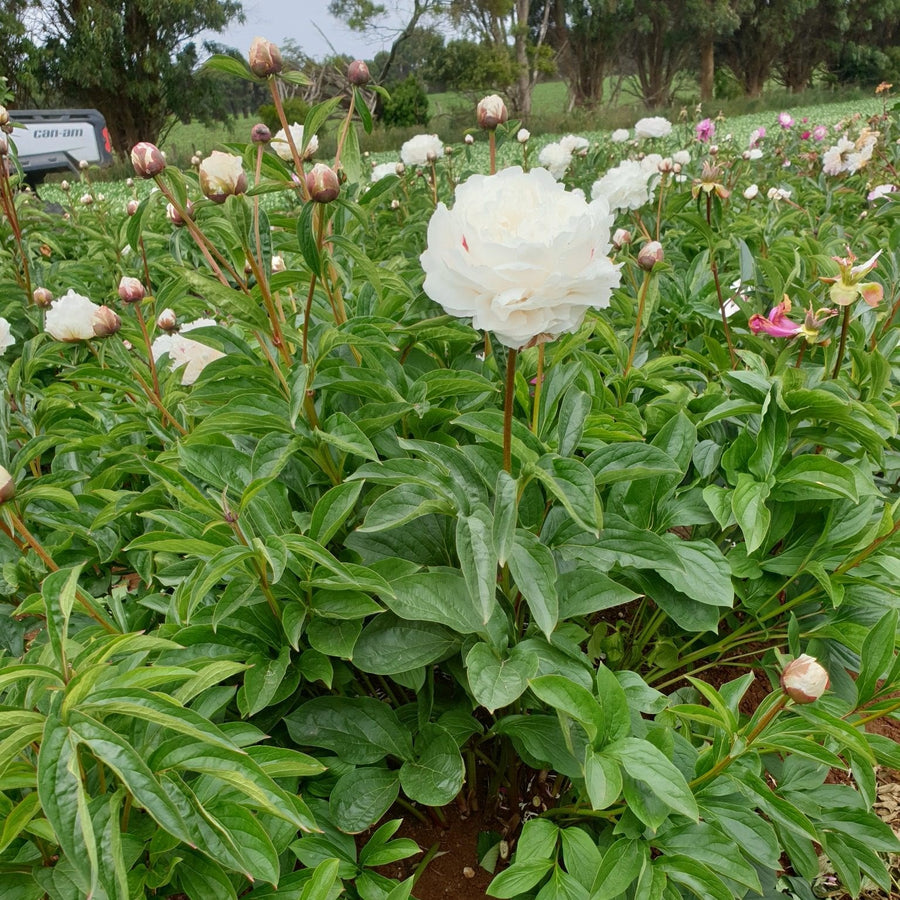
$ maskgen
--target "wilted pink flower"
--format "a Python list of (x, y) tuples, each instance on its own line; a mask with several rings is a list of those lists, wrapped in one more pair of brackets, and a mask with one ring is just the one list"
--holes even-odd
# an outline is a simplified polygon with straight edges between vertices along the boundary
[(755, 313), (749, 320), (749, 326), (754, 335), (762, 332), (774, 337), (794, 337), (802, 334), (811, 344), (817, 340), (823, 321), (837, 314), (835, 310), (823, 308), (814, 312), (811, 307), (807, 310), (803, 323), (797, 323), (788, 317), (792, 305), (788, 296), (784, 295), (783, 301), (771, 310), (767, 318)]
[(875, 268), (882, 250), (877, 251), (869, 260), (854, 266), (857, 258), (848, 247), (848, 256), (844, 258), (832, 257), (838, 263), (840, 274), (835, 277), (821, 277), (822, 282), (831, 283), (830, 296), (832, 301), (840, 306), (848, 306), (860, 297), (870, 306), (874, 308), (882, 301), (884, 292), (882, 285), (876, 282), (863, 282), (862, 279)]
[(813, 140), (818, 141), (824, 140), (828, 133), (827, 126), (823, 125), (817, 125), (812, 131), (812, 136)]
[(781, 677), (781, 685), (786, 694), (797, 704), (805, 704), (813, 702), (821, 697), (829, 686), (829, 679), (827, 671), (814, 657), (804, 654), (786, 665)]
[(707, 143), (712, 140), (715, 134), (715, 124), (713, 120), (709, 118), (705, 118), (696, 125), (695, 130), (697, 140), (703, 143)]
[(788, 112), (780, 112), (777, 117), (777, 123), (784, 129), (790, 129), (794, 124), (794, 119)]

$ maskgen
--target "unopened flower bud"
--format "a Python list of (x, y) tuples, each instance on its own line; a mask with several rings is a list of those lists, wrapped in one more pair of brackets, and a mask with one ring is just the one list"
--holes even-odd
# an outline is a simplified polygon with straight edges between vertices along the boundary
[(448, 145), (444, 147), (444, 152), (445, 156), (452, 156), (452, 155), (454, 151), (452, 147), (453, 146)]
[(715, 156), (719, 153), (719, 149), (718, 145), (714, 144), (710, 146), (708, 151), (711, 156)]
[(655, 265), (663, 261), (664, 257), (664, 252), (661, 243), (657, 241), (650, 241), (643, 246), (638, 254), (638, 265), (644, 270), (649, 272), (653, 269)]
[(365, 86), (370, 80), (370, 73), (367, 64), (363, 61), (357, 59), (350, 63), (348, 70), (348, 78), (351, 84), (358, 86)]
[(464, 142), (468, 145), (473, 145), (475, 140), (474, 137), (471, 133), (467, 133), (464, 138)]
[(46, 287), (38, 287), (33, 292), (33, 299), (35, 304), (39, 307), (44, 309), (49, 308), (53, 300), (53, 295)]
[(201, 161), (201, 157), (195, 154), (190, 158), (190, 163), (192, 167), (198, 167)]
[(261, 77), (267, 77), (279, 74), (283, 68), (283, 63), (279, 48), (271, 42), (261, 37), (255, 37), (252, 42), (248, 57), (249, 66), (254, 75)]
[(495, 94), (482, 98), (477, 105), (476, 114), (479, 127), (489, 130), (495, 129), (498, 125), (506, 122), (508, 118), (508, 113), (507, 108), (502, 98)]
[(750, 200), (754, 199), (759, 193), (759, 189), (758, 184), (754, 183), (750, 185), (743, 191), (743, 195), (745, 199)]
[(129, 217), (135, 215), (140, 205), (138, 200), (134, 199), (129, 200), (126, 206), (126, 212)]
[(829, 679), (827, 671), (814, 657), (804, 654), (786, 665), (781, 675), (781, 685), (785, 693), (797, 704), (805, 704), (813, 702), (821, 697), (829, 685)]
[(9, 124), (10, 120), (9, 114), (7, 108), (4, 106), (0, 105), (0, 126), (4, 126)]
[(129, 178), (127, 178), (125, 182), (126, 186), (130, 189), (134, 187), (135, 182), (134, 181), (130, 176)]
[(619, 250), (624, 246), (631, 243), (632, 239), (631, 233), (626, 228), (619, 228), (614, 233), (612, 237), (612, 244), (615, 249)]
[(60, 184), (60, 189), (64, 192), (68, 192), (70, 189), (70, 185), (67, 180), (63, 180)]
[(391, 202), (391, 209), (395, 210), (399, 209), (401, 204), (399, 200), (395, 198)]
[(427, 162), (432, 164), (435, 163), (438, 158), (437, 152), (433, 151), (428, 151), (426, 154), (426, 158)]
[(674, 164), (671, 158), (665, 157), (657, 164), (658, 171), (662, 174), (668, 174), (674, 172)]
[(7, 156), (9, 151), (8, 142), (5, 134), (0, 133), (0, 157)]
[(0, 466), (0, 504), (5, 503), (14, 499), (16, 492), (16, 487), (14, 479), (8, 471), (2, 466)]
[[(166, 217), (171, 224), (176, 227), (183, 227), (185, 224), (185, 219), (181, 212), (171, 203), (168, 203), (166, 207)], [(192, 201), (187, 200), (184, 208), (184, 212), (188, 218), (194, 219), (194, 210)]]
[(273, 274), (286, 271), (286, 267), (284, 259), (280, 254), (274, 254), (271, 259), (271, 270)]
[(87, 160), (83, 159), (79, 161), (79, 168), (82, 172), (89, 168), (89, 164)]
[(141, 301), (145, 295), (145, 290), (143, 285), (138, 278), (125, 276), (122, 277), (118, 286), (118, 294), (120, 299), (126, 303), (136, 303)]
[(267, 143), (271, 141), (271, 132), (267, 125), (263, 123), (256, 123), (251, 130), (251, 141), (255, 143)]
[(143, 178), (152, 178), (161, 173), (166, 168), (166, 161), (160, 149), (150, 142), (140, 142), (131, 149), (131, 161), (137, 175)]
[(168, 333), (174, 332), (177, 328), (177, 316), (171, 308), (166, 308), (157, 316), (156, 324), (159, 329)]
[(114, 311), (107, 306), (103, 305), (98, 308), (93, 317), (92, 322), (95, 337), (102, 338), (110, 336), (118, 332), (121, 327), (121, 319)]
[(516, 137), (518, 142), (521, 144), (525, 144), (530, 139), (531, 135), (529, 131), (525, 128), (521, 128), (517, 133)]
[(306, 184), (311, 199), (316, 202), (327, 203), (336, 199), (340, 192), (340, 183), (337, 175), (331, 167), (323, 163), (318, 163), (306, 174)]
[(396, 175), (401, 176), (405, 175), (406, 168), (404, 163), (400, 162), (395, 165), (395, 171)]
[(200, 187), (206, 197), (217, 203), (224, 203), (228, 196), (242, 194), (247, 190), (248, 180), (243, 168), (241, 157), (231, 154), (213, 150), (210, 155), (200, 163), (199, 170)]
[(94, 198), (90, 193), (86, 193), (81, 196), (80, 201), (81, 205), (89, 206), (94, 203)]

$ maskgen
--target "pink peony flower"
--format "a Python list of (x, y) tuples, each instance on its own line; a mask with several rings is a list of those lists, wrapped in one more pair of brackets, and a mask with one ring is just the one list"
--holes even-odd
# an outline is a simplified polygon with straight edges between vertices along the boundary
[(707, 143), (712, 140), (715, 134), (715, 122), (709, 118), (705, 118), (696, 125), (695, 130), (697, 140), (703, 143)]
[(784, 129), (790, 129), (794, 124), (794, 119), (788, 112), (780, 112), (777, 117), (777, 123)]

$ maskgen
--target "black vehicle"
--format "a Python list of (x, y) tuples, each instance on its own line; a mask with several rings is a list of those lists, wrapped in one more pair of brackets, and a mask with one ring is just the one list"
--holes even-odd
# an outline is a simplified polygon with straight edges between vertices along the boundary
[(19, 163), (29, 182), (38, 184), (48, 172), (61, 171), (77, 172), (81, 161), (96, 165), (107, 165), (113, 158), (109, 135), (104, 117), (99, 111), (91, 109), (56, 109), (52, 110), (9, 110), (11, 122), (26, 127), (14, 129), (10, 136), (15, 146)]

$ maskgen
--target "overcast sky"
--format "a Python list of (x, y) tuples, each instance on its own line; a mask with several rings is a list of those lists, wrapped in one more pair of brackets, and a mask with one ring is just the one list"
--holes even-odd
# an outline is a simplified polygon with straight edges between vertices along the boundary
[[(330, 43), (336, 52), (362, 58), (372, 58), (379, 50), (389, 48), (393, 37), (389, 27), (384, 30), (380, 38), (353, 32), (328, 13), (329, 0), (243, 0), (246, 21), (242, 25), (234, 24), (221, 34), (208, 36), (213, 40), (235, 47), (246, 56), (253, 38), (261, 36), (277, 44), (288, 38), (294, 39), (309, 56), (319, 59), (332, 54)], [(387, 26), (402, 27), (402, 10), (405, 4), (396, 0), (385, 0), (384, 5), (389, 11), (383, 20)]]

